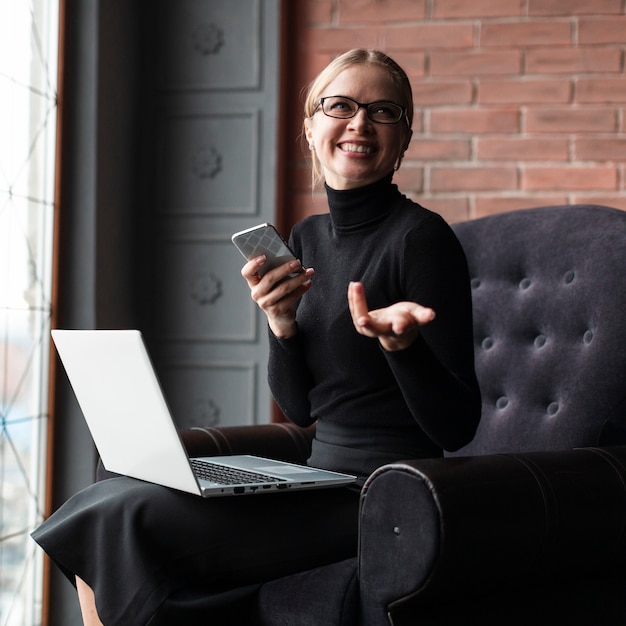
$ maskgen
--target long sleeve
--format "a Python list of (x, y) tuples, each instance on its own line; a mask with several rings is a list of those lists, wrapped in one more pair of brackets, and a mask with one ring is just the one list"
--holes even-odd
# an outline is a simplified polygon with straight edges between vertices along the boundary
[(306, 427), (314, 422), (311, 413), (311, 406), (308, 398), (309, 392), (313, 384), (311, 373), (308, 369), (302, 343), (299, 336), (287, 339), (278, 339), (268, 328), (270, 347), (270, 355), (268, 363), (268, 381), (272, 394), (280, 409), (289, 420), (300, 426)]
[(435, 320), (422, 328), (419, 339), (407, 350), (384, 353), (412, 414), (429, 437), (443, 449), (453, 451), (468, 443), (474, 435), (480, 416), (481, 398), (474, 371), (471, 299), (466, 261), (460, 245), (451, 231), (439, 218), (433, 218), (407, 234), (405, 240), (403, 281), (408, 300), (433, 308), (437, 314)]

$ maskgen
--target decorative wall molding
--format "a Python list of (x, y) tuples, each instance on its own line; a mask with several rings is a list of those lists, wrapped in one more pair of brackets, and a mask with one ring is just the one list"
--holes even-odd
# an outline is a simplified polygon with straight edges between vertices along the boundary
[(157, 269), (160, 280), (157, 301), (161, 303), (156, 315), (158, 337), (162, 340), (205, 342), (253, 342), (257, 340), (258, 308), (250, 298), (248, 287), (240, 274), (243, 259), (232, 243), (228, 235), (202, 236), (173, 236), (159, 238), (157, 252)]
[(145, 40), (155, 73), (146, 75), (151, 101), (146, 103), (146, 128), (150, 134), (150, 146), (144, 154), (150, 216), (146, 243), (153, 255), (145, 261), (146, 325), (155, 364), (179, 426), (226, 425), (268, 422), (272, 407), (266, 376), (268, 345), (266, 318), (250, 297), (250, 292), (240, 273), (244, 260), (230, 240), (231, 234), (257, 223), (275, 220), (276, 200), (281, 0), (153, 0), (154, 18), (145, 22)]
[(258, 369), (255, 363), (248, 361), (234, 363), (215, 361), (192, 360), (184, 363), (177, 362), (161, 363), (159, 369), (165, 393), (172, 410), (177, 427), (253, 424), (256, 412), (256, 403), (258, 380)]
[(159, 84), (162, 89), (170, 91), (208, 91), (261, 89), (261, 34), (262, 26), (260, 0), (246, 0), (245, 10), (233, 10), (234, 0), (158, 0), (157, 45), (160, 71)]
[(181, 216), (189, 215), (218, 216), (255, 215), (258, 211), (258, 206), (261, 112), (257, 109), (233, 110), (221, 110), (217, 107), (210, 112), (163, 112), (159, 120), (157, 163), (159, 189), (158, 194), (158, 212), (166, 214)]

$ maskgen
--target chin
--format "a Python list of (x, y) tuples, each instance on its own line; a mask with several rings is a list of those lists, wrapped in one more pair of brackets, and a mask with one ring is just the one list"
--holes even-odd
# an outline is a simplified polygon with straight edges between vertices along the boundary
[(365, 186), (375, 182), (386, 176), (386, 173), (360, 173), (352, 175), (348, 174), (342, 177), (342, 181), (345, 188)]

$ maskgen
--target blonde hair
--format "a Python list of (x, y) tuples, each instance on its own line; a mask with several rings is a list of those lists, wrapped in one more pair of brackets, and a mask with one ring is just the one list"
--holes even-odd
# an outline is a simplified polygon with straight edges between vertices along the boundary
[[(312, 118), (318, 107), (322, 94), (330, 83), (344, 70), (356, 65), (370, 65), (379, 67), (387, 72), (397, 90), (400, 100), (399, 104), (405, 109), (408, 128), (410, 131), (413, 121), (413, 100), (412, 89), (407, 74), (391, 57), (378, 50), (352, 49), (335, 58), (310, 84), (306, 94), (304, 106), (304, 116), (308, 119)], [(322, 181), (323, 177), (318, 157), (314, 154), (312, 165), (312, 174), (313, 186)]]

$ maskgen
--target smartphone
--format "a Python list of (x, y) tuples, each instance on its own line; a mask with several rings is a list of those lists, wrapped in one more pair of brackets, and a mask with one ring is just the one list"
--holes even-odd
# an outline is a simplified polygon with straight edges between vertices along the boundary
[[(264, 223), (233, 234), (231, 238), (234, 244), (248, 261), (265, 254), (267, 262), (259, 269), (259, 275), (262, 276), (269, 271), (291, 260), (296, 260), (295, 255), (273, 225)], [(288, 276), (291, 277), (296, 276), (297, 272)]]

